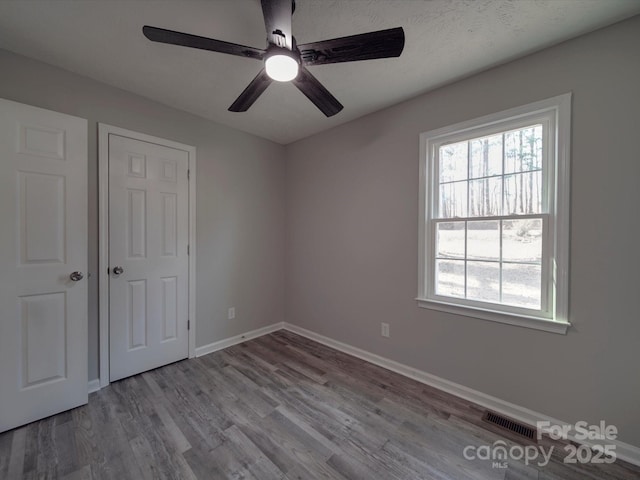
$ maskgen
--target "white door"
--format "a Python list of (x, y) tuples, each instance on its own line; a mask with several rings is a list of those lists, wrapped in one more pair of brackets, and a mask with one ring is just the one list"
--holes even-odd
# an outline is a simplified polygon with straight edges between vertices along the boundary
[(0, 432), (85, 404), (88, 397), (87, 302), (87, 256), (87, 122), (83, 119), (0, 99)]
[(189, 222), (188, 167), (189, 155), (186, 151), (115, 134), (108, 135), (109, 187), (109, 254), (110, 380), (114, 381), (188, 357), (188, 232)]

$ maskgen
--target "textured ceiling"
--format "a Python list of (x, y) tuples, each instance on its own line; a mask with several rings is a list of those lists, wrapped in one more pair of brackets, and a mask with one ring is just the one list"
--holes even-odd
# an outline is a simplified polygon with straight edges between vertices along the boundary
[(247, 113), (230, 113), (227, 108), (263, 66), (258, 61), (216, 53), (149, 42), (141, 33), (142, 26), (146, 24), (261, 48), (265, 47), (265, 35), (259, 0), (0, 0), (0, 47), (101, 81), (185, 111), (285, 144), (362, 116), (479, 71), (640, 13), (640, 0), (298, 0), (292, 28), (299, 44), (400, 26), (405, 29), (406, 41), (404, 53), (399, 58), (309, 67), (310, 71), (344, 104), (344, 110), (334, 117), (327, 119), (292, 85), (273, 83)]

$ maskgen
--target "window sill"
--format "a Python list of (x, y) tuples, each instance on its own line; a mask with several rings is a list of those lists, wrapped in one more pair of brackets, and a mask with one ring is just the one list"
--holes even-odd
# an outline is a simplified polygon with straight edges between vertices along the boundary
[(562, 322), (532, 317), (476, 308), (465, 307), (436, 301), (423, 298), (415, 298), (420, 307), (459, 315), (474, 318), (543, 331), (559, 334), (565, 334), (571, 325), (569, 322)]

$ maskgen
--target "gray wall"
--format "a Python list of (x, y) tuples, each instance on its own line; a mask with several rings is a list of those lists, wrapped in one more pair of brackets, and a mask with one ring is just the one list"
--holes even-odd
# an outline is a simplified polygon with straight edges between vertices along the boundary
[[(638, 307), (640, 260), (640, 187), (639, 121), (640, 101), (640, 16), (622, 23), (485, 72), (287, 147), (287, 195), (286, 318), (289, 322), (511, 402), (569, 422), (605, 420), (620, 427), (620, 440), (640, 446), (640, 316)], [(573, 91), (570, 321), (574, 324), (566, 336), (457, 316), (419, 308), (414, 300), (417, 292), (418, 164), (419, 133), (570, 91)], [(391, 338), (380, 337), (380, 322), (390, 322)]]
[[(97, 121), (195, 146), (197, 150), (197, 314), (196, 325), (197, 345), (200, 346), (284, 320), (284, 150), (282, 146), (162, 105), (89, 79), (4, 51), (0, 49), (0, 97), (85, 118), (89, 120), (89, 270), (93, 274), (89, 281), (89, 378), (98, 377), (98, 305), (97, 266), (98, 262), (97, 151)], [(236, 320), (227, 321), (227, 309), (236, 306)]]

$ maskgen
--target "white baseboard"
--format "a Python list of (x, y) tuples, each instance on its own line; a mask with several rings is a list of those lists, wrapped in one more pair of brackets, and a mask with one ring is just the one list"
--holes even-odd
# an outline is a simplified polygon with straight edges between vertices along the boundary
[(195, 352), (195, 356), (198, 357), (235, 345), (276, 331), (284, 328), (284, 322), (279, 322), (274, 324), (241, 334), (221, 340), (196, 348)]
[[(400, 363), (344, 343), (291, 324), (284, 322), (283, 328), (287, 330), (348, 354), (415, 380), (469, 401), (528, 425), (536, 426), (538, 421), (547, 421), (554, 425), (569, 425), (569, 423), (558, 420), (543, 414), (503, 400)], [(615, 445), (616, 458), (640, 466), (640, 448), (617, 440), (607, 440), (608, 444)], [(589, 441), (577, 440), (570, 432), (569, 439), (588, 445)]]
[(97, 391), (101, 389), (100, 380), (101, 379), (93, 379), (95, 380), (90, 380), (88, 383), (88, 393), (92, 393)]

